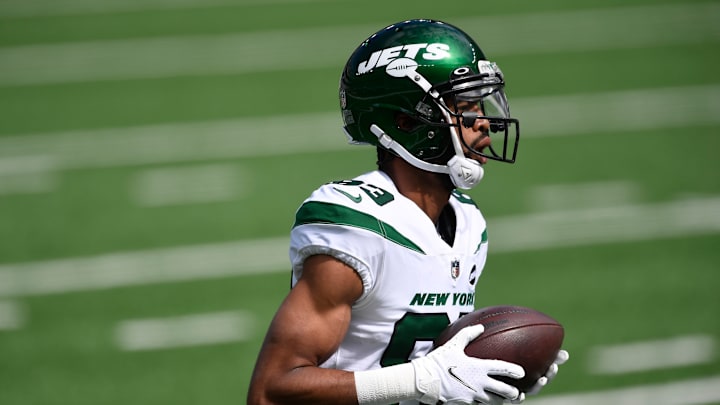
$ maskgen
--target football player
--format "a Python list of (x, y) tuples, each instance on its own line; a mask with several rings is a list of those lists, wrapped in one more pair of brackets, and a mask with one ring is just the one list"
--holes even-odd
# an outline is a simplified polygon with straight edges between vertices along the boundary
[(504, 90), (505, 78), (496, 64), (487, 60), (479, 46), (466, 33), (447, 23), (431, 20), (409, 20), (390, 25), (369, 37), (352, 53), (341, 75), (339, 97), (344, 129), (351, 143), (375, 145), (377, 149), (378, 169), (352, 179), (327, 183), (313, 192), (298, 209), (291, 235), (292, 288), (272, 321), (257, 360), (248, 395), (248, 404), (410, 404), (443, 402), (497, 404), (522, 401), (526, 395), (535, 393), (557, 374), (557, 367), (568, 358), (562, 350), (556, 362), (528, 394), (493, 377), (523, 378), (524, 370), (518, 365), (497, 360), (469, 358), (463, 348), (483, 332), (482, 324), (466, 328), (444, 345), (431, 352), (433, 341), (451, 322), (474, 310), (475, 286), (485, 264), (488, 246), (485, 220), (471, 197), (459, 190), (473, 188), (481, 181), (487, 161), (515, 162), (519, 136), (519, 121), (511, 116)]

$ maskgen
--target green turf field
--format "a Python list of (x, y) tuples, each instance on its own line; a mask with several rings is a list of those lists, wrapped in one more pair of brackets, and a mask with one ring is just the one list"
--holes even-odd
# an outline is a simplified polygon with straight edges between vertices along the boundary
[(242, 404), (264, 331), (289, 286), (286, 244), (295, 209), (314, 188), (328, 181), (348, 178), (374, 168), (374, 150), (346, 145), (338, 110), (337, 87), (341, 67), (355, 46), (369, 34), (396, 20), (421, 17), (447, 20), (470, 32), (507, 76), (510, 107), (522, 123), (522, 140), (516, 165), (490, 164), (482, 184), (471, 192), (489, 221), (490, 257), (477, 291), (476, 305), (517, 304), (543, 309), (564, 323), (571, 358), (554, 384), (527, 404), (720, 404), (720, 53), (720, 1), (647, 0), (482, 2), (455, 4), (434, 1), (258, 0), (0, 0), (0, 404)]

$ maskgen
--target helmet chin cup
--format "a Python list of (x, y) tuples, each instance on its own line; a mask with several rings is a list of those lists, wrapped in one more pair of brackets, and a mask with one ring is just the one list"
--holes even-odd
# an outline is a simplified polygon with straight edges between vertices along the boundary
[(455, 155), (447, 163), (451, 180), (456, 187), (463, 189), (470, 189), (476, 186), (482, 179), (484, 174), (484, 170), (480, 163), (472, 159), (462, 156)]

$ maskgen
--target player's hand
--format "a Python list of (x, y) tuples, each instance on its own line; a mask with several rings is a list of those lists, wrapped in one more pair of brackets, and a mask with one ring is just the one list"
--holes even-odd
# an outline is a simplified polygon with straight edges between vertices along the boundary
[(419, 400), (424, 403), (434, 404), (438, 401), (455, 404), (469, 404), (478, 403), (492, 405), (497, 405), (524, 397), (518, 389), (492, 377), (495, 376), (504, 376), (517, 379), (524, 378), (525, 372), (521, 366), (500, 360), (478, 359), (467, 356), (464, 352), (465, 346), (484, 332), (484, 327), (480, 325), (474, 325), (463, 329), (447, 342), (424, 357), (416, 359), (412, 361), (415, 371), (417, 389), (424, 394)]
[[(554, 379), (558, 372), (559, 366), (565, 363), (569, 358), (569, 353), (564, 350), (560, 350), (553, 364), (552, 363), (545, 375), (539, 379), (536, 383), (526, 394), (529, 395), (535, 395), (539, 393), (545, 385), (546, 385)], [(512, 403), (520, 403), (514, 401)]]

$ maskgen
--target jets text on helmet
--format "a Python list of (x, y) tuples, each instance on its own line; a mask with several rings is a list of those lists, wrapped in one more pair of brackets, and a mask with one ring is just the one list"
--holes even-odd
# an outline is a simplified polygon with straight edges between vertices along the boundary
[(439, 43), (420, 43), (418, 44), (409, 44), (387, 48), (373, 52), (370, 56), (368, 60), (359, 63), (357, 70), (357, 74), (363, 74), (368, 72), (377, 67), (385, 66), (397, 58), (404, 58), (415, 59), (419, 55), (422, 59), (430, 61), (440, 60), (451, 56), (449, 52), (450, 48), (447, 44)]

